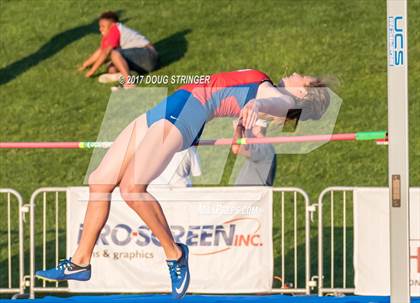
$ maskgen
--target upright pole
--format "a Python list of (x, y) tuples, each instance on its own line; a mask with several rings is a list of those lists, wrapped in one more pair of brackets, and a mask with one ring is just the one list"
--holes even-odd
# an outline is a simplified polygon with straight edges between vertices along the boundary
[(388, 157), (390, 204), (390, 277), (391, 303), (401, 303), (410, 302), (410, 288), (409, 283), (410, 275), (409, 252), (409, 184), (408, 117), (408, 92), (407, 69), (408, 65), (407, 46), (407, 0), (387, 0), (387, 18), (388, 94), (388, 134), (389, 146)]

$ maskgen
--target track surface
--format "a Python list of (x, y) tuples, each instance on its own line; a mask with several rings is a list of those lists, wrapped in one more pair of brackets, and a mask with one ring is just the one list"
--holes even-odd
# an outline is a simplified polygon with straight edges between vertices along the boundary
[[(268, 302), (303, 303), (307, 303), (311, 302), (318, 303), (385, 303), (391, 302), (389, 297), (359, 296), (329, 297), (307, 296), (266, 295), (258, 296), (233, 296), (221, 295), (217, 296), (203, 295), (189, 295), (179, 302), (194, 303), (206, 303), (239, 302), (243, 303), (250, 302), (264, 303)], [(93, 296), (53, 297), (55, 296), (49, 296), (33, 300), (19, 300), (20, 303), (47, 302), (76, 302), (80, 303), (85, 302), (90, 303), (94, 302), (107, 303), (132, 303), (137, 303), (178, 302), (167, 295), (156, 295), (115, 295)], [(420, 297), (416, 297), (411, 300), (412, 303), (420, 303)], [(0, 302), (10, 302), (10, 300), (0, 300)]]

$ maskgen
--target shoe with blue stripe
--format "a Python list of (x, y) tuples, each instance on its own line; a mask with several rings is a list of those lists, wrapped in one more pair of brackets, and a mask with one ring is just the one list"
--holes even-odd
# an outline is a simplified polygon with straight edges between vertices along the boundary
[(172, 297), (176, 299), (180, 299), (184, 297), (188, 288), (190, 280), (190, 275), (188, 262), (189, 250), (187, 246), (178, 242), (177, 245), (181, 248), (182, 254), (181, 258), (178, 260), (167, 260), (167, 264), (169, 269), (172, 285)]
[(90, 279), (91, 275), (91, 265), (83, 267), (73, 263), (72, 264), (71, 259), (65, 259), (60, 261), (57, 267), (50, 269), (44, 270), (40, 270), (35, 273), (35, 275), (37, 278), (49, 281), (64, 281), (69, 280), (86, 281)]

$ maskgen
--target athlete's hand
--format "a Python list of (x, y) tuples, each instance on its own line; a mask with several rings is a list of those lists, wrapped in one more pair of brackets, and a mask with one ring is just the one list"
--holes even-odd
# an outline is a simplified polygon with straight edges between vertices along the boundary
[(236, 137), (241, 138), (244, 131), (244, 127), (241, 119), (234, 119), (232, 123), (232, 124), (234, 131), (234, 137)]
[(86, 71), (85, 77), (88, 78), (92, 77), (94, 73), (94, 71), (90, 70), (87, 72)]
[(259, 109), (256, 100), (251, 100), (253, 101), (249, 101), (241, 111), (239, 119), (242, 119), (242, 123), (245, 127), (245, 129), (251, 129), (255, 124), (258, 118)]
[(83, 62), (83, 64), (78, 67), (78, 71), (81, 72), (83, 71), (89, 66), (87, 62), (85, 62), (87, 61)]

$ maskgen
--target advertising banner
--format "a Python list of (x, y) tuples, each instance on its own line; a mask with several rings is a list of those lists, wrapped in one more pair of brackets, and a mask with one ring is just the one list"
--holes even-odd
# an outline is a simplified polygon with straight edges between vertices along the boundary
[[(160, 201), (175, 240), (189, 245), (191, 280), (189, 291), (207, 293), (250, 293), (271, 291), (273, 271), (272, 226), (272, 190), (267, 187), (239, 187), (233, 188), (215, 187), (211, 188), (156, 188), (149, 191)], [(100, 235), (95, 247), (92, 258), (92, 279), (87, 282), (69, 281), (70, 291), (79, 292), (163, 292), (170, 291), (170, 280), (163, 250), (159, 242), (135, 212), (126, 205), (117, 189), (113, 192), (109, 218)], [(83, 222), (88, 200), (88, 187), (74, 187), (67, 190), (67, 253), (70, 257), (77, 247), (83, 228)]]

